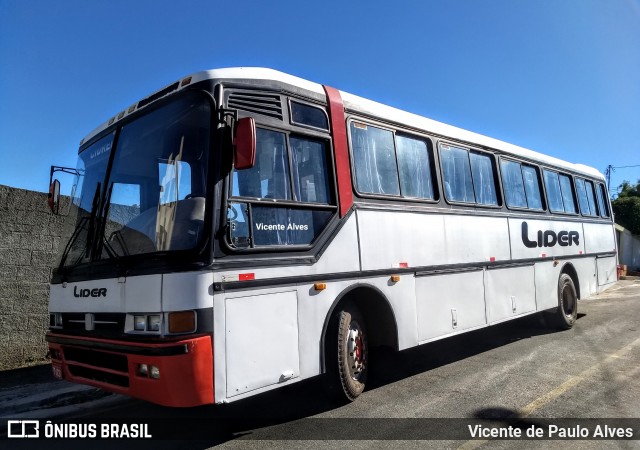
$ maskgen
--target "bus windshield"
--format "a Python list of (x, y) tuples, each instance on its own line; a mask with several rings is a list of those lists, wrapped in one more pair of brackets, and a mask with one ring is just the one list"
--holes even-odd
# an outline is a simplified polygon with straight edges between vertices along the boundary
[(82, 151), (79, 158), (76, 188), (72, 200), (72, 213), (68, 216), (62, 243), (66, 242), (60, 258), (60, 267), (69, 267), (88, 262), (158, 252), (193, 249), (202, 242), (205, 211), (206, 180), (210, 130), (211, 108), (209, 102), (198, 94), (188, 94), (166, 105), (127, 123)]

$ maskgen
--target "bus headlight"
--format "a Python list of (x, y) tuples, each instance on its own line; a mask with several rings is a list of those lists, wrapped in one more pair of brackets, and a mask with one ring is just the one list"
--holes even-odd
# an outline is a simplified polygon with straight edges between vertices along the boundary
[(158, 335), (162, 330), (162, 314), (158, 313), (152, 314), (142, 314), (128, 315), (125, 327), (125, 332), (145, 332)]
[(62, 315), (59, 313), (50, 313), (50, 324), (49, 324), (51, 328), (61, 328), (63, 324), (62, 321)]
[(161, 320), (161, 316), (159, 315), (149, 315), (147, 318), (147, 331), (160, 331)]
[(134, 317), (134, 330), (137, 331), (145, 331), (146, 324), (147, 320), (146, 316), (142, 315), (137, 315), (135, 316)]

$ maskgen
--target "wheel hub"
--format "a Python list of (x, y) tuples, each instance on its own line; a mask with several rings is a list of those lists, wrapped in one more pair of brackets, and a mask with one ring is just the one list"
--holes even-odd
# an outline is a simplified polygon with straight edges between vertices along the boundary
[(563, 307), (565, 315), (570, 316), (573, 314), (574, 304), (574, 299), (571, 290), (569, 286), (564, 286), (562, 293), (562, 297)]
[(364, 335), (357, 322), (352, 322), (349, 331), (347, 338), (348, 362), (351, 376), (354, 380), (358, 380), (358, 379), (366, 367), (366, 355), (364, 339)]

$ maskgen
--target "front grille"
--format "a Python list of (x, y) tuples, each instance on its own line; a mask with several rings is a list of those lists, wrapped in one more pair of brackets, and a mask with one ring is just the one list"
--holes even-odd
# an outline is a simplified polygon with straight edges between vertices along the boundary
[(67, 314), (62, 314), (62, 323), (63, 329), (68, 330), (85, 330), (85, 314), (77, 313), (69, 313)]
[(227, 106), (232, 109), (237, 109), (260, 114), (275, 118), (281, 120), (283, 119), (283, 115), (280, 95), (272, 93), (264, 93), (252, 91), (234, 91), (228, 96)]
[(122, 387), (129, 387), (128, 364), (128, 357), (125, 355), (84, 348), (62, 345), (62, 356), (71, 375), (74, 376)]
[(62, 329), (66, 331), (86, 331), (84, 332), (104, 336), (116, 336), (124, 333), (126, 314), (118, 313), (93, 313), (93, 330), (86, 330), (87, 322), (85, 313), (62, 313)]
[(129, 387), (129, 378), (123, 375), (115, 374), (81, 366), (68, 365), (68, 368), (72, 376), (74, 376), (109, 384), (127, 388)]
[(87, 349), (64, 346), (63, 351), (64, 357), (67, 362), (76, 362), (126, 373), (128, 370), (128, 361), (126, 356), (117, 354)]

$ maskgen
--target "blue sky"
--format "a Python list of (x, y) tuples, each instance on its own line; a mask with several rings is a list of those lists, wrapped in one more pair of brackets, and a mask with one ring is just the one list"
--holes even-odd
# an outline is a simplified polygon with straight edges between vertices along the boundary
[[(49, 165), (75, 166), (79, 141), (99, 124), (146, 95), (192, 72), (219, 67), (246, 66), (270, 67), (438, 120), (573, 162), (585, 163), (603, 171), (608, 166), (640, 165), (640, 0), (445, 0), (380, 2), (352, 0), (244, 2), (133, 0), (0, 0), (0, 184), (42, 191), (48, 190)], [(640, 167), (616, 170), (611, 185), (640, 179)]]

